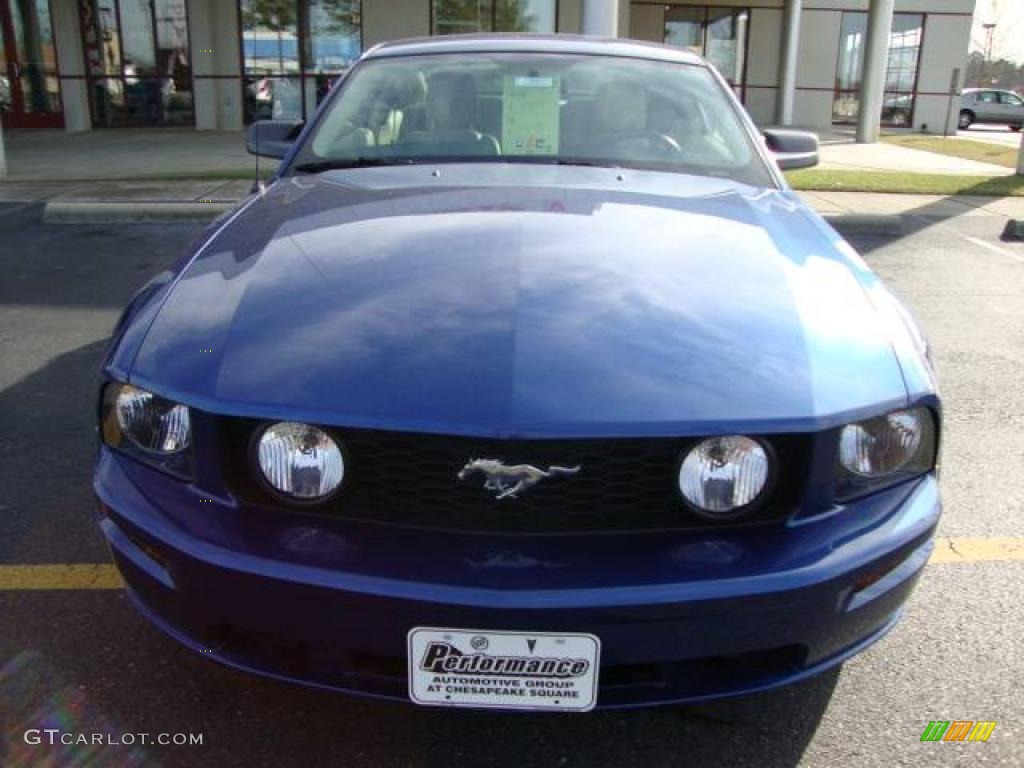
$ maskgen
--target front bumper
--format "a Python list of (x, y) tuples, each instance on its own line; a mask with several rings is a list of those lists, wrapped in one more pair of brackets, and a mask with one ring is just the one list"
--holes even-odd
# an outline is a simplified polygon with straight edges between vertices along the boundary
[(205, 656), (260, 674), (367, 695), (406, 699), (406, 634), (415, 626), (595, 634), (603, 642), (598, 707), (616, 707), (687, 701), (747, 693), (793, 682), (833, 666), (881, 637), (894, 622), (928, 558), (941, 505), (934, 476), (876, 494), (811, 520), (748, 530), (612, 535), (509, 537), (392, 528), (241, 508), (231, 499), (211, 496), (102, 448), (93, 482), (102, 514), (101, 526), (135, 603), (158, 626)]

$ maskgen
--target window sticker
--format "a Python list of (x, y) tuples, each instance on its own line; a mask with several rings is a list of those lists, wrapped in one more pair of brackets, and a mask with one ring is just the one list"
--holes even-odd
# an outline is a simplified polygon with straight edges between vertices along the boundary
[(508, 155), (547, 155), (556, 154), (558, 150), (559, 120), (560, 78), (551, 76), (506, 75), (504, 79), (504, 97), (502, 135), (502, 151)]

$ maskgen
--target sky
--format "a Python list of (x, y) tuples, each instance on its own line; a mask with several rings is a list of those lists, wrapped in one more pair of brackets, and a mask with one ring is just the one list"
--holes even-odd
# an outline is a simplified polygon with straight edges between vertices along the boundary
[(1006, 58), (1024, 65), (1024, 0), (977, 0), (972, 29), (970, 50), (985, 52), (986, 34), (982, 24), (995, 22), (996, 26), (993, 33), (993, 58)]

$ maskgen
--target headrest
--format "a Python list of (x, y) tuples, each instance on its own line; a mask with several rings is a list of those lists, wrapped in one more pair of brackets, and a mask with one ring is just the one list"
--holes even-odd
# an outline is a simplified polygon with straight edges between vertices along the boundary
[(426, 77), (421, 72), (411, 71), (397, 76), (391, 80), (387, 88), (387, 101), (395, 108), (400, 109), (416, 104), (421, 104), (425, 99), (427, 91)]
[(434, 124), (434, 129), (472, 128), (476, 118), (477, 98), (475, 82), (470, 75), (458, 72), (445, 71), (436, 73), (430, 77), (427, 89), (427, 112)]

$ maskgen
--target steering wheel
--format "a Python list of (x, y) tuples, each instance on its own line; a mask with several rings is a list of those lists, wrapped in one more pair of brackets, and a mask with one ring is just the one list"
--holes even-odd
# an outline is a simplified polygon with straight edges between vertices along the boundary
[(617, 134), (606, 137), (608, 148), (626, 154), (631, 154), (635, 153), (645, 157), (669, 157), (682, 154), (682, 149), (680, 145), (674, 138), (663, 133), (652, 131), (636, 131), (624, 134)]

